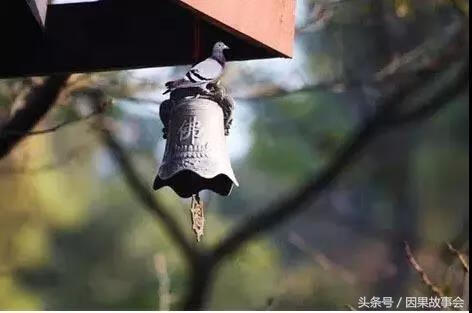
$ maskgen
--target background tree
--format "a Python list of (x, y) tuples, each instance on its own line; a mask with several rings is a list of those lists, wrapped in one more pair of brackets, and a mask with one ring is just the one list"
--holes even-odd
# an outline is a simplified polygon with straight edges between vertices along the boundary
[(150, 184), (163, 150), (157, 107), (161, 85), (171, 71), (130, 71), (2, 81), (0, 87), (0, 205), (0, 308), (90, 309), (152, 309), (164, 302), (172, 308), (253, 309), (304, 309), (341, 308), (348, 303), (355, 306), (360, 296), (399, 296), (428, 294), (429, 289), (418, 279), (406, 257), (402, 241), (408, 241), (430, 278), (449, 295), (462, 295), (464, 271), (450, 253), (441, 253), (447, 240), (460, 250), (468, 251), (468, 1), (398, 1), (358, 0), (354, 1), (298, 1), (297, 52), (294, 61), (262, 61), (231, 64), (223, 81), (237, 98), (235, 129), (230, 137), (234, 167), (241, 185), (228, 199), (205, 194), (209, 214), (205, 242), (195, 248), (188, 224), (188, 203), (182, 202), (169, 190), (151, 194)]

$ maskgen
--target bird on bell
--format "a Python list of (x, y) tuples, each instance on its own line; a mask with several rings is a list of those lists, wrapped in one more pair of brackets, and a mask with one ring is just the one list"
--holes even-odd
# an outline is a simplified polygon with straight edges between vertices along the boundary
[(205, 87), (209, 83), (214, 83), (222, 76), (226, 61), (224, 50), (229, 49), (227, 45), (222, 42), (216, 42), (213, 47), (211, 56), (195, 65), (187, 72), (183, 78), (176, 80), (167, 82), (165, 85), (167, 89), (163, 94), (166, 94), (180, 88)]

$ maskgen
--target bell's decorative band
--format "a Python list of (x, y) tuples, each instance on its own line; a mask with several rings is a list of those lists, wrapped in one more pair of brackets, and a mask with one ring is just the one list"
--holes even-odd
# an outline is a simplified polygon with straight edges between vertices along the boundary
[(155, 190), (165, 186), (171, 187), (180, 197), (187, 198), (197, 194), (202, 190), (208, 189), (225, 196), (229, 195), (233, 186), (238, 184), (231, 166), (226, 145), (226, 136), (229, 126), (228, 116), (219, 102), (212, 97), (184, 97), (172, 100), (172, 94), (170, 99), (161, 104), (160, 114), (164, 125), (164, 135), (167, 140), (163, 160), (153, 186)]

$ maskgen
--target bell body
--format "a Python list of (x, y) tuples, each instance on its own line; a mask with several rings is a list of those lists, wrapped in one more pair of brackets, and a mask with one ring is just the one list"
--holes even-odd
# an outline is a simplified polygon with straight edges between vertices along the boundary
[(185, 198), (190, 197), (202, 190), (207, 189), (222, 195), (229, 195), (233, 185), (239, 186), (232, 170), (226, 145), (223, 111), (217, 102), (204, 98), (179, 99), (172, 108), (169, 115), (167, 130), (167, 140), (163, 160), (152, 188), (156, 190), (164, 186), (169, 186), (180, 196)]

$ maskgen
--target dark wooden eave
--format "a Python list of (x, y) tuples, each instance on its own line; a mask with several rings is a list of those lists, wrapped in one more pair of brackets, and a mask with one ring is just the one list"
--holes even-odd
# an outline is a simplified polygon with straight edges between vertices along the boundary
[[(227, 54), (228, 60), (242, 60), (277, 57), (284, 56), (274, 50), (266, 47), (199, 17), (195, 12), (181, 5), (176, 0), (102, 0), (97, 2), (51, 5), (47, 8), (46, 27), (42, 28), (24, 0), (0, 0), (0, 37), (2, 41), (0, 60), (0, 77), (12, 77), (42, 75), (66, 72), (86, 72), (149, 67), (170, 66), (194, 63), (197, 58), (208, 55), (214, 42), (222, 40), (232, 48)], [(30, 0), (36, 4), (46, 0)]]

